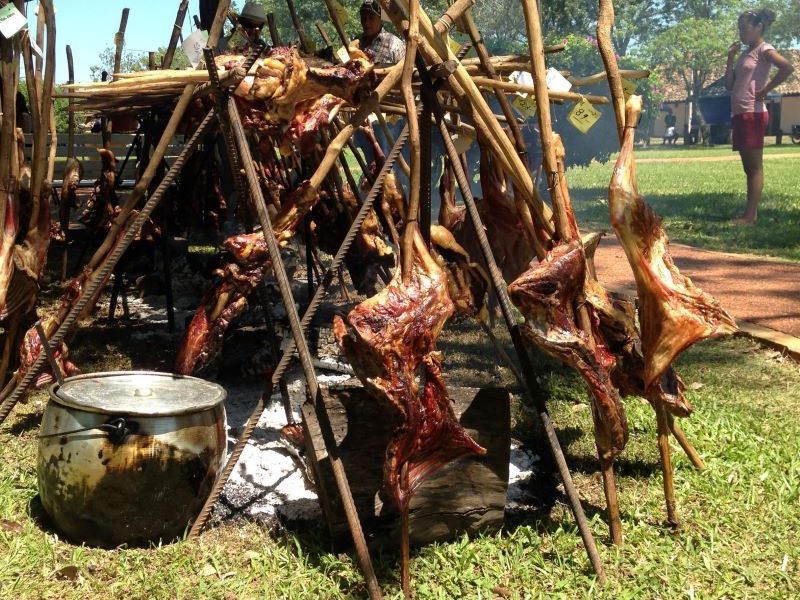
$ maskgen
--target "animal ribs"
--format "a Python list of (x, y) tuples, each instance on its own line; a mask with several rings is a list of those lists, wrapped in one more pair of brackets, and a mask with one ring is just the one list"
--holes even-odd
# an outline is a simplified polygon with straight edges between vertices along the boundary
[[(667, 236), (656, 213), (644, 202), (638, 191), (633, 153), (634, 129), (626, 128), (621, 152), (616, 164), (609, 189), (609, 208), (611, 223), (627, 256), (635, 277), (640, 305), (639, 313), (644, 363), (644, 386), (649, 388), (660, 379), (681, 351), (700, 340), (732, 333), (738, 330), (735, 322), (713, 297), (694, 286), (690, 279), (680, 273), (670, 257)], [(641, 109), (641, 98), (633, 95), (627, 102), (626, 123), (636, 123)]]
[(456, 419), (441, 375), (441, 354), (435, 350), (435, 341), (454, 308), (447, 291), (447, 277), (427, 250), (418, 230), (415, 230), (413, 246), (414, 256), (413, 267), (404, 282), (399, 268), (389, 285), (376, 295), (356, 306), (347, 317), (347, 325), (338, 315), (334, 320), (334, 333), (342, 351), (350, 361), (357, 375), (374, 397), (388, 400), (402, 416), (402, 423), (395, 432), (387, 448), (384, 466), (384, 482), (401, 511), (407, 510), (412, 493), (426, 478), (451, 461), (470, 453), (484, 454), (485, 450), (469, 437)]
[[(614, 359), (603, 343), (599, 331), (595, 331), (596, 346), (592, 349), (588, 336), (576, 327), (573, 306), (576, 298), (583, 288), (585, 278), (585, 259), (578, 242), (559, 245), (541, 262), (533, 266), (508, 286), (509, 296), (525, 317), (522, 333), (534, 344), (550, 355), (577, 369), (589, 386), (593, 399), (596, 443), (602, 458), (612, 458), (621, 452), (627, 441), (628, 432), (625, 414), (618, 393), (611, 380), (608, 370), (614, 366)], [(596, 318), (590, 310), (590, 315), (597, 330)]]

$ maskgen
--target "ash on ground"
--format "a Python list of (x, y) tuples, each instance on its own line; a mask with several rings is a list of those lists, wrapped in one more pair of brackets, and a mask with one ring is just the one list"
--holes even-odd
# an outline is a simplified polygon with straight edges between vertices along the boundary
[[(313, 523), (323, 519), (311, 479), (306, 473), (306, 464), (297, 448), (281, 439), (280, 430), (288, 422), (281, 393), (272, 395), (214, 510), (211, 523), (240, 519), (254, 520), (272, 528), (278, 524), (289, 526)], [(218, 381), (227, 391), (226, 407), (229, 451), (233, 448), (245, 424), (265, 389), (265, 380), (251, 378), (262, 360), (258, 345), (263, 346), (267, 335), (259, 309), (255, 307), (230, 327), (226, 343), (231, 349), (227, 362), (238, 366), (233, 372), (223, 364), (212, 374), (202, 372), (201, 377)], [(132, 334), (135, 339), (149, 342), (179, 344), (185, 328), (197, 307), (197, 300), (211, 283), (179, 257), (172, 265), (172, 278), (176, 331), (167, 330), (167, 312), (163, 288), (147, 280), (139, 280), (127, 287), (126, 302), (131, 322), (153, 326)], [(506, 510), (512, 513), (523, 511), (536, 502), (529, 490), (529, 482), (536, 472), (540, 457), (512, 438)], [(330, 385), (343, 383), (352, 378), (352, 373), (341, 360), (330, 328), (323, 327), (314, 333), (313, 349), (320, 359), (315, 362), (320, 383)], [(304, 385), (302, 371), (297, 368), (286, 373), (292, 416), (299, 423)], [(284, 311), (277, 303), (273, 314), (278, 333), (288, 337)], [(332, 313), (344, 310), (341, 305), (334, 309), (322, 305), (317, 321), (331, 322)], [(108, 314), (109, 301), (107, 297), (98, 303), (99, 314)], [(244, 357), (256, 364), (248, 372)], [(123, 301), (120, 297), (116, 314), (121, 313)]]

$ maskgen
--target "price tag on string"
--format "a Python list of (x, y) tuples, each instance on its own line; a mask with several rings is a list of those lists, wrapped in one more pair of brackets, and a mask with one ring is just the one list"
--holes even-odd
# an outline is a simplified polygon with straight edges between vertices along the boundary
[(191, 35), (186, 38), (182, 44), (182, 48), (193, 68), (197, 68), (200, 63), (203, 59), (203, 50), (206, 45), (208, 37), (208, 33), (203, 30), (195, 30)]
[(546, 71), (546, 83), (548, 90), (558, 92), (566, 92), (570, 91), (572, 84), (557, 70), (551, 67)]
[(531, 93), (526, 95), (517, 95), (511, 103), (514, 108), (525, 118), (529, 118), (534, 116), (536, 112), (536, 103), (535, 98)]
[(43, 59), (43, 52), (34, 39), (28, 37), (29, 42), (31, 50), (39, 59)]
[(350, 60), (350, 56), (347, 50), (342, 46), (336, 51), (336, 55), (339, 60), (344, 64), (348, 63)]
[(601, 112), (594, 107), (589, 101), (584, 98), (575, 104), (569, 112), (567, 116), (568, 121), (580, 131), (585, 134), (600, 119)]
[(373, 125), (378, 122), (378, 119), (374, 112), (370, 112), (367, 116), (367, 119), (369, 123)]
[(625, 101), (630, 96), (636, 92), (637, 86), (636, 84), (622, 77), (621, 80)]
[(0, 33), (4, 37), (8, 39), (12, 37), (27, 25), (27, 21), (20, 11), (11, 3), (0, 8)]

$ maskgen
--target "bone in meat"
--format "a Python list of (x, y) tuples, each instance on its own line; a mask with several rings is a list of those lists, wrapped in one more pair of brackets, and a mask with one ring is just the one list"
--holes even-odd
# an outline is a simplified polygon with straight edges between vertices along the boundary
[(417, 230), (413, 242), (414, 258), (412, 270), (405, 282), (399, 269), (387, 287), (352, 310), (347, 318), (348, 328), (339, 316), (334, 318), (334, 333), (342, 351), (349, 359), (357, 375), (374, 397), (388, 400), (402, 416), (402, 423), (395, 432), (387, 448), (384, 466), (384, 482), (401, 511), (407, 510), (412, 493), (426, 478), (449, 462), (470, 453), (484, 454), (485, 450), (471, 439), (457, 421), (441, 375), (441, 355), (435, 349), (435, 341), (447, 319), (453, 313), (453, 305), (448, 295), (445, 274), (430, 254)]
[[(635, 129), (626, 127), (622, 148), (614, 170), (609, 189), (609, 211), (612, 225), (631, 265), (637, 285), (643, 354), (645, 363), (644, 382), (646, 389), (658, 381), (680, 352), (699, 340), (737, 332), (736, 323), (713, 297), (694, 286), (690, 279), (680, 273), (670, 257), (667, 236), (656, 213), (644, 202), (638, 191), (633, 153)], [(641, 110), (641, 99), (636, 95), (628, 99), (626, 122), (635, 123)]]

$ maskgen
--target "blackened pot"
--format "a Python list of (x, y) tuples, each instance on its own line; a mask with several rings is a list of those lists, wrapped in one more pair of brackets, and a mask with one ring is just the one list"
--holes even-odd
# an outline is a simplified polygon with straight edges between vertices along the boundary
[(183, 535), (200, 511), (224, 462), (226, 446), (225, 390), (218, 385), (196, 378), (162, 373), (133, 371), (87, 374), (69, 378), (50, 387), (50, 400), (43, 415), (37, 466), (40, 497), (45, 510), (60, 533), (74, 542), (110, 547), (172, 540)]

